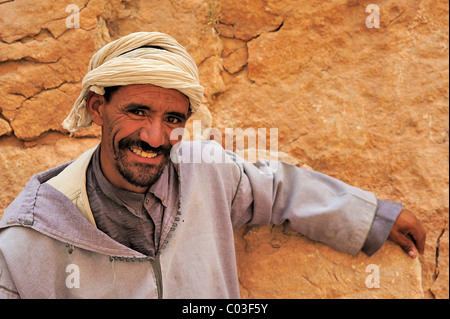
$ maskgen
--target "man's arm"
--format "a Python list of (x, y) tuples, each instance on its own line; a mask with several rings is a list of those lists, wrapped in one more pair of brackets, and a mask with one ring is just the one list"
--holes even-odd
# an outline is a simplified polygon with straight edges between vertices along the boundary
[(362, 251), (370, 256), (377, 252), (385, 243), (395, 222), (403, 207), (401, 203), (378, 199), (378, 204), (376, 214)]
[(241, 183), (232, 207), (232, 219), (234, 227), (238, 227), (246, 223), (259, 225), (280, 224), (286, 221), (292, 229), (312, 240), (321, 242), (337, 250), (354, 255), (358, 254), (364, 245), (374, 219), (378, 204), (374, 194), (346, 184), (336, 179), (318, 172), (304, 169), (282, 162), (270, 162), (263, 159), (253, 164), (243, 162), (241, 167), (243, 171)]
[[(388, 237), (399, 245), (408, 253), (413, 249), (411, 242), (404, 234), (411, 234), (418, 245), (419, 252), (423, 251), (425, 232), (415, 216), (411, 213), (403, 213), (401, 204), (376, 199), (366, 192), (354, 188), (328, 176), (312, 171), (306, 171), (282, 162), (276, 171), (271, 169), (267, 161), (259, 161), (255, 164), (243, 163), (244, 176), (237, 194), (232, 213), (233, 224), (238, 227), (245, 223), (266, 225), (270, 223), (277, 224), (287, 220), (292, 228), (311, 239), (321, 241), (333, 248), (354, 254), (361, 250), (371, 255), (381, 247)], [(360, 250), (354, 250), (359, 244)]]

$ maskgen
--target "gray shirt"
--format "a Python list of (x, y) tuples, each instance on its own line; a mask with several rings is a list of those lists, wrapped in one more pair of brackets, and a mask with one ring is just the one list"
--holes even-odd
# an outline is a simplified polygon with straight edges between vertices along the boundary
[[(148, 256), (154, 257), (159, 249), (161, 234), (169, 231), (171, 224), (163, 222), (171, 219), (177, 212), (179, 197), (178, 191), (179, 185), (178, 177), (175, 168), (171, 162), (167, 165), (158, 181), (144, 194), (130, 192), (116, 187), (109, 182), (102, 173), (99, 160), (100, 145), (95, 152), (87, 171), (87, 191), (91, 208), (98, 228), (116, 241)], [(402, 208), (400, 203), (382, 200), (378, 200), (378, 207), (374, 221), (362, 251), (369, 255), (375, 253), (385, 242), (396, 219)], [(251, 221), (253, 214), (252, 207), (253, 201), (250, 180), (244, 175), (239, 186), (247, 196), (236, 203), (235, 216), (231, 216), (235, 228)]]
[[(92, 224), (108, 225), (111, 218), (107, 202), (101, 203), (102, 209), (92, 213), (86, 188), (86, 176), (89, 175), (90, 197), (94, 191), (100, 197), (102, 191), (92, 171), (87, 174), (89, 164), (94, 167), (93, 155), (96, 149), (89, 150), (74, 161), (35, 175), (5, 211), (0, 223), (0, 298), (221, 298), (240, 298), (233, 229), (245, 224), (265, 225), (286, 223), (294, 230), (312, 240), (318, 241), (340, 251), (355, 255), (373, 238), (379, 243), (383, 243), (395, 218), (395, 214), (379, 219), (386, 207), (401, 207), (401, 205), (377, 201), (375, 194), (351, 186), (318, 172), (307, 170), (289, 164), (260, 160), (252, 164), (239, 160), (234, 153), (224, 150), (217, 142), (182, 142), (175, 151), (173, 165), (179, 179), (179, 184), (170, 185), (170, 167), (167, 187), (172, 191), (180, 191), (172, 198), (177, 198), (179, 206), (171, 208), (170, 202), (163, 209), (159, 237), (154, 229), (150, 235), (137, 221), (142, 220), (130, 212), (126, 221), (133, 227), (127, 229), (117, 222), (114, 239), (104, 232), (112, 233), (108, 227), (96, 228)], [(215, 155), (221, 165), (209, 162), (193, 163), (192, 157), (197, 151)], [(150, 251), (158, 236), (160, 241), (155, 259), (127, 246), (140, 246)], [(76, 289), (72, 286), (75, 273), (81, 271), (81, 279)], [(125, 207), (117, 195), (113, 193), (117, 205)], [(156, 193), (158, 181), (151, 189)], [(104, 201), (113, 200), (104, 194)], [(68, 265), (75, 270), (68, 274)], [(378, 228), (378, 219), (384, 227)]]

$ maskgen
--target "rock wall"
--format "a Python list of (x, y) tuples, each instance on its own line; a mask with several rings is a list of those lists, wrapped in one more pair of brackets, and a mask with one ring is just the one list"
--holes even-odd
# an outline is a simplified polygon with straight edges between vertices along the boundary
[[(426, 253), (412, 261), (396, 246), (389, 242), (373, 257), (345, 255), (294, 233), (285, 225), (270, 227), (247, 227), (236, 232), (236, 246), (242, 298), (448, 298), (448, 238), (449, 164), (448, 85), (448, 2), (441, 0), (326, 1), (260, 0), (184, 0), (160, 1), (152, 0), (0, 1), (0, 196), (0, 215), (33, 174), (75, 158), (85, 150), (99, 142), (99, 127), (92, 127), (69, 137), (60, 125), (77, 97), (91, 55), (110, 40), (135, 31), (160, 31), (169, 33), (187, 48), (197, 62), (206, 91), (201, 111), (192, 120), (201, 120), (201, 129), (215, 127), (222, 133), (227, 128), (278, 128), (278, 158), (299, 165), (303, 164), (356, 186), (375, 192), (380, 198), (400, 201), (419, 216), (428, 232)], [(379, 28), (368, 28), (366, 7), (373, 2), (379, 6)], [(373, 277), (378, 271), (380, 284), (374, 287)], [(368, 19), (369, 26), (376, 24), (376, 19)], [(67, 6), (74, 4), (79, 8), (78, 12)]]

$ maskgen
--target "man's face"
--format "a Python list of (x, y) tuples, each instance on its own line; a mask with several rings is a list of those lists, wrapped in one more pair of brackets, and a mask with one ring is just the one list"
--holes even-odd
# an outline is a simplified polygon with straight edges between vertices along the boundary
[[(102, 138), (100, 158), (102, 171), (108, 180), (115, 186), (136, 192), (145, 192), (160, 176), (164, 168), (170, 159), (170, 148), (179, 140), (170, 140), (172, 129), (184, 127), (190, 115), (188, 98), (178, 91), (150, 85), (131, 85), (121, 87), (111, 95), (110, 101), (106, 102), (102, 96), (98, 96), (87, 104), (92, 105), (96, 100), (100, 101), (97, 108), (88, 107), (95, 123), (102, 125)], [(98, 117), (92, 116), (91, 109), (97, 109)]]

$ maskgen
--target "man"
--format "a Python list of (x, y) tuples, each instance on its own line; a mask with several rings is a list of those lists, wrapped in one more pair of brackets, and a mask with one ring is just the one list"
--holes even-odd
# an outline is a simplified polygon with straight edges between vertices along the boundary
[[(376, 252), (388, 237), (399, 244), (413, 259), (424, 250), (425, 232), (417, 218), (400, 204), (376, 199), (375, 195), (316, 172), (279, 162), (276, 171), (270, 161), (247, 163), (214, 142), (179, 142), (175, 130), (185, 126), (187, 120), (200, 104), (204, 90), (199, 84), (197, 67), (185, 49), (168, 35), (154, 32), (138, 32), (109, 43), (92, 57), (87, 74), (83, 80), (83, 89), (64, 125), (71, 132), (93, 122), (102, 127), (101, 144), (72, 162), (34, 176), (6, 210), (0, 223), (0, 297), (8, 298), (239, 298), (238, 280), (234, 248), (233, 230), (245, 224), (279, 224), (287, 221), (292, 228), (313, 240), (321, 241), (336, 249), (355, 255), (362, 250), (370, 255)], [(200, 149), (202, 153), (214, 155), (218, 163), (193, 162), (193, 153)]]

